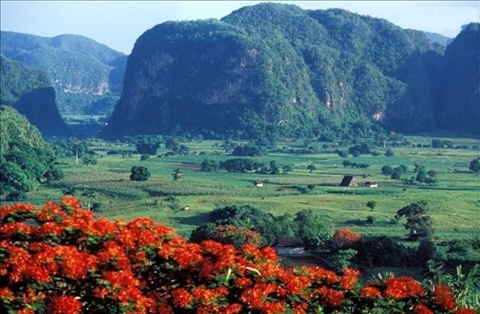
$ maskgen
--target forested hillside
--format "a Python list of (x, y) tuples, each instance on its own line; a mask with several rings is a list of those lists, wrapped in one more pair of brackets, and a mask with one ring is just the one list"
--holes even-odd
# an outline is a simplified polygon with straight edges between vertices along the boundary
[[(39, 69), (29, 67), (0, 55), (0, 92), (1, 104), (12, 106), (27, 117), (28, 121), (38, 128), (44, 136), (60, 135), (64, 135), (68, 134), (68, 130), (58, 111), (55, 101), (55, 91), (51, 82), (47, 74)], [(2, 125), (7, 117), (2, 116)]]
[(61, 177), (61, 172), (54, 167), (54, 153), (50, 146), (43, 140), (42, 135), (36, 127), (29, 123), (27, 119), (13, 108), (9, 106), (1, 106), (0, 107), (1, 126), (0, 131), (0, 195), (7, 195), (7, 200), (16, 200), (21, 199), (22, 193), (30, 191), (34, 189), (42, 182), (46, 182), (57, 179)]
[(110, 114), (117, 100), (122, 88), (124, 71), (127, 57), (123, 54), (111, 49), (88, 38), (76, 35), (62, 35), (50, 38), (12, 32), (1, 31), (1, 52), (7, 57), (23, 63), (29, 66), (41, 69), (49, 75), (54, 83), (57, 94), (58, 107), (62, 115), (69, 114)]
[[(442, 117), (453, 115), (458, 121), (464, 113), (456, 110), (448, 100), (460, 90), (443, 79), (451, 69), (445, 68), (445, 60), (450, 60), (454, 68), (459, 61), (475, 70), (474, 60), (455, 55), (450, 52), (444, 57), (445, 47), (434, 43), (423, 32), (403, 29), (385, 20), (363, 16), (338, 9), (307, 11), (293, 5), (265, 3), (239, 9), (221, 20), (206, 20), (183, 22), (165, 22), (147, 31), (138, 39), (128, 62), (123, 93), (109, 124), (102, 135), (106, 137), (120, 137), (127, 134), (151, 134), (184, 131), (209, 135), (229, 133), (247, 137), (291, 137), (321, 135), (327, 137), (350, 134), (367, 135), (382, 129), (400, 132), (428, 131), (439, 127), (472, 132), (476, 129), (442, 123)], [(478, 56), (472, 48), (473, 43), (466, 46), (462, 53)], [(478, 77), (470, 76), (469, 86), (479, 86)], [(466, 107), (478, 110), (479, 102), (470, 101)], [(463, 97), (471, 97), (474, 90), (468, 89)], [(458, 85), (465, 86), (454, 76), (450, 76)], [(451, 51), (459, 44), (452, 44)]]

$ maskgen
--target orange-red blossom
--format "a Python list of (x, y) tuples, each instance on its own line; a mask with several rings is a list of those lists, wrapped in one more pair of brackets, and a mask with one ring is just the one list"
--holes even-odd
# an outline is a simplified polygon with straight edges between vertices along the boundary
[[(3, 205), (0, 209), (0, 285), (0, 312), (34, 313), (34, 309), (39, 312), (58, 313), (120, 312), (125, 313), (280, 313), (349, 312), (358, 307), (366, 313), (374, 309), (377, 301), (388, 301), (388, 305), (407, 313), (449, 313), (467, 314), (475, 312), (458, 307), (449, 288), (442, 285), (427, 289), (410, 277), (390, 277), (379, 284), (362, 287), (358, 282), (359, 272), (348, 268), (340, 274), (318, 267), (304, 267), (296, 269), (287, 269), (280, 266), (275, 252), (269, 247), (261, 248), (248, 244), (237, 250), (234, 246), (208, 241), (199, 244), (189, 243), (174, 233), (173, 229), (158, 224), (147, 218), (138, 218), (128, 222), (94, 218), (90, 211), (80, 209), (80, 202), (72, 197), (64, 197), (59, 204), (48, 202), (40, 209), (30, 204)], [(337, 236), (344, 243), (354, 243), (359, 238), (352, 232), (342, 231)]]

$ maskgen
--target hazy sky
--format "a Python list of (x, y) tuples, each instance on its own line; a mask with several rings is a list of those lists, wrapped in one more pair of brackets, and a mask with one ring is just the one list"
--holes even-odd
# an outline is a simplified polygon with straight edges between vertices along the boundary
[(295, 4), (305, 9), (342, 8), (352, 12), (385, 19), (403, 28), (408, 28), (438, 33), (448, 37), (455, 37), (460, 31), (462, 25), (472, 22), (480, 22), (480, 1), (315, 1), (10, 1), (0, 0), (1, 30), (51, 37), (62, 34), (74, 34), (86, 36), (117, 50), (129, 54), (136, 40), (142, 33), (156, 25), (168, 20), (191, 20), (213, 18), (220, 19), (238, 8), (263, 2), (278, 2)]

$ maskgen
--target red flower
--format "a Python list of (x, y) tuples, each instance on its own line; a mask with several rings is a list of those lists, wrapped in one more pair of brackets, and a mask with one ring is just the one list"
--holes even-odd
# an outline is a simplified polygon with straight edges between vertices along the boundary
[(317, 289), (317, 291), (318, 295), (322, 297), (324, 304), (328, 306), (337, 307), (341, 306), (342, 303), (344, 298), (344, 294), (342, 292), (329, 288), (325, 287), (327, 286), (322, 286), (321, 288)]
[(172, 291), (171, 294), (173, 298), (173, 301), (176, 306), (185, 308), (187, 307), (193, 302), (194, 298), (188, 291), (183, 288), (179, 288)]
[(61, 205), (70, 207), (73, 209), (79, 209), (80, 207), (80, 201), (72, 196), (66, 195), (61, 198)]
[(14, 299), (14, 295), (10, 288), (6, 287), (2, 287), (1, 289), (0, 287), (0, 299), (12, 301)]
[(81, 313), (82, 306), (80, 302), (76, 297), (63, 295), (61, 296), (55, 296), (53, 297), (48, 309), (48, 312), (52, 314), (74, 314)]
[(174, 259), (179, 265), (183, 269), (190, 267), (196, 267), (197, 264), (201, 263), (203, 259), (200, 253), (200, 245), (193, 243), (186, 243), (184, 247), (176, 250), (173, 254)]
[(358, 277), (360, 274), (360, 272), (356, 270), (347, 268), (343, 270), (344, 275), (340, 278), (340, 284), (343, 290), (353, 290), (358, 282)]
[(361, 298), (372, 299), (376, 299), (376, 298), (380, 299), (382, 298), (382, 294), (380, 290), (378, 288), (371, 286), (366, 286), (360, 290), (360, 296)]
[(61, 260), (60, 264), (61, 270), (63, 275), (67, 277), (75, 280), (82, 279), (86, 278), (89, 270), (96, 270), (97, 266), (97, 258), (94, 256), (83, 252), (79, 252), (77, 248), (73, 246), (60, 246), (56, 248), (56, 253), (57, 259)]
[(56, 236), (60, 236), (65, 229), (64, 227), (59, 225), (55, 222), (46, 222), (36, 229), (35, 234), (39, 236), (51, 235)]
[(428, 308), (428, 307), (423, 304), (419, 304), (415, 306), (414, 310), (414, 314), (434, 314), (434, 312)]
[(424, 294), (424, 290), (419, 282), (410, 277), (401, 277), (397, 278), (391, 277), (387, 279), (386, 278), (385, 283), (387, 287), (385, 291), (385, 295), (394, 299), (394, 300), (398, 300), (410, 297), (416, 296), (420, 296)]
[(237, 278), (236, 278), (234, 282), (235, 282), (235, 286), (241, 288), (241, 289), (245, 289), (247, 287), (251, 285), (251, 280), (249, 278), (243, 277), (239, 277)]
[(224, 309), (224, 314), (237, 314), (242, 312), (242, 305), (241, 305), (237, 303), (230, 303), (227, 308)]
[(33, 227), (29, 226), (22, 222), (17, 222), (13, 223), (9, 223), (4, 225), (0, 227), (0, 234), (2, 234), (6, 237), (10, 237), (16, 234), (26, 234), (24, 235), (32, 234), (34, 229)]
[(434, 294), (433, 299), (435, 303), (443, 307), (444, 309), (451, 310), (455, 307), (455, 302), (453, 292), (448, 286), (442, 284), (438, 284), (434, 286)]
[[(321, 306), (327, 311), (335, 310), (343, 311), (356, 306), (366, 313), (379, 305), (389, 313), (389, 307), (417, 314), (432, 314), (433, 310), (447, 314), (474, 314), (474, 310), (456, 307), (452, 290), (443, 284), (436, 285), (431, 293), (426, 294), (420, 283), (411, 277), (388, 278), (382, 284), (365, 286), (359, 290), (360, 299), (351, 291), (357, 287), (359, 271), (346, 268), (341, 276), (332, 271), (317, 267), (286, 269), (279, 266), (277, 254), (270, 248), (260, 249), (253, 245), (246, 245), (238, 250), (233, 246), (210, 241), (199, 244), (188, 243), (170, 228), (157, 224), (149, 218), (138, 218), (128, 223), (124, 221), (111, 222), (105, 219), (95, 221), (91, 212), (79, 209), (79, 201), (66, 196), (60, 206), (50, 201), (37, 211), (33, 205), (21, 204), (0, 207), (0, 221), (4, 223), (0, 229), (0, 276), (6, 285), (0, 288), (1, 308), (13, 313), (32, 313), (35, 306), (47, 313), (79, 313), (100, 307), (138, 314), (189, 312), (201, 314), (273, 313), (291, 312), (296, 314), (313, 313)], [(24, 212), (26, 217), (37, 217), (39, 227), (26, 226), (23, 222), (5, 222), (10, 215), (19, 221)], [(55, 295), (53, 291), (63, 291), (70, 295)], [(343, 235), (353, 235), (351, 231), (343, 231)], [(378, 299), (386, 299), (385, 302), (372, 302)]]
[(9, 205), (7, 204), (0, 207), (0, 219), (3, 219), (2, 220), (7, 217), (12, 213), (14, 212), (19, 213), (25, 213), (32, 212), (35, 210), (35, 206), (32, 204), (18, 203), (14, 205)]

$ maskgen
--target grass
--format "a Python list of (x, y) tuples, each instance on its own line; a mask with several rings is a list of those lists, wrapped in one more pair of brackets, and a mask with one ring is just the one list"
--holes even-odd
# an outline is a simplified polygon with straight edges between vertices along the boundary
[[(195, 154), (157, 158), (153, 155), (148, 161), (140, 161), (140, 155), (124, 158), (120, 155), (106, 155), (109, 149), (125, 149), (125, 146), (95, 141), (93, 149), (98, 152), (98, 163), (94, 166), (75, 166), (73, 158), (61, 160), (65, 178), (28, 194), (28, 201), (37, 204), (50, 200), (58, 200), (66, 188), (74, 188), (77, 192), (76, 196), (85, 203), (101, 203), (99, 215), (114, 219), (120, 218), (131, 219), (138, 216), (147, 216), (177, 229), (179, 233), (187, 237), (194, 228), (206, 221), (207, 213), (215, 208), (230, 205), (251, 205), (275, 215), (298, 212), (302, 209), (311, 209), (328, 218), (337, 227), (349, 227), (364, 234), (381, 234), (402, 235), (406, 233), (401, 223), (391, 223), (397, 210), (415, 201), (424, 200), (428, 202), (434, 225), (440, 238), (450, 238), (460, 234), (473, 234), (480, 231), (478, 216), (480, 208), (480, 178), (468, 170), (469, 162), (480, 155), (479, 149), (435, 149), (427, 147), (397, 147), (393, 157), (363, 155), (357, 158), (347, 157), (351, 162), (371, 164), (367, 169), (344, 168), (342, 164), (343, 158), (332, 152), (333, 148), (317, 154), (297, 154), (273, 153), (256, 159), (267, 164), (274, 159), (278, 166), (294, 164), (294, 171), (288, 174), (272, 175), (262, 175), (251, 173), (201, 172), (199, 164), (206, 158), (222, 161), (229, 158), (216, 141), (187, 142), (192, 152), (203, 152), (202, 156)], [(421, 163), (428, 170), (436, 170), (439, 182), (438, 186), (409, 185), (382, 175), (380, 168), (385, 165), (395, 167), (401, 164), (407, 165), (410, 171), (402, 177), (408, 178), (415, 175), (413, 171), (415, 163)], [(147, 182), (133, 182), (129, 180), (130, 168), (136, 165), (147, 166), (153, 176)], [(359, 188), (345, 188), (337, 186), (345, 174), (354, 174), (359, 182)], [(456, 143), (472, 146), (479, 143), (477, 139), (449, 139)], [(171, 175), (175, 168), (183, 169), (183, 179), (175, 183)], [(277, 146), (296, 149), (301, 146), (301, 142), (284, 142)], [(366, 180), (379, 182), (379, 188), (367, 188), (362, 185)], [(373, 216), (377, 220), (374, 225), (365, 224), (367, 216)], [(377, 205), (373, 212), (365, 205), (369, 201), (375, 201)], [(314, 185), (313, 191), (307, 194), (300, 193), (308, 185)], [(258, 188), (252, 184), (256, 180), (263, 180), (264, 188)], [(175, 204), (167, 200), (167, 195), (174, 195), (179, 200)], [(311, 163), (317, 169), (311, 173), (305, 168)], [(93, 196), (81, 196), (89, 191), (94, 191)], [(420, 137), (413, 137), (412, 142), (425, 140)], [(190, 210), (180, 210), (187, 205)], [(165, 147), (158, 154), (166, 153)], [(382, 154), (386, 149), (377, 148)]]

